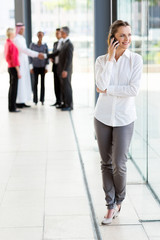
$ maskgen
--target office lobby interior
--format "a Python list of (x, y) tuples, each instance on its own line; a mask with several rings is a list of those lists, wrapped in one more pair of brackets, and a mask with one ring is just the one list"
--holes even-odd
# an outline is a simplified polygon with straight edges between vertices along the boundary
[[(154, 0), (60, 0), (7, 0), (5, 4), (1, 4), (0, 29), (0, 80), (1, 84), (0, 91), (0, 218), (0, 239), (5, 240), (115, 240), (160, 240), (160, 177), (159, 173), (160, 165), (160, 108), (159, 104), (160, 100), (160, 0)], [(127, 194), (120, 215), (108, 226), (100, 225), (106, 210), (102, 181), (100, 164), (101, 160), (99, 153), (93, 124), (95, 103), (98, 96), (95, 90), (94, 62), (97, 57), (106, 53), (107, 49), (107, 36), (110, 24), (117, 19), (127, 20), (131, 25), (132, 31), (132, 43), (130, 50), (141, 55), (143, 59), (143, 71), (140, 92), (136, 99), (137, 117), (127, 163)], [(27, 103), (32, 107), (22, 109), (20, 113), (9, 113), (8, 108), (8, 99), (9, 77), (7, 70), (7, 65), (4, 58), (4, 46), (6, 38), (6, 28), (15, 26), (15, 22), (24, 22), (26, 28), (25, 37), (28, 45), (37, 40), (36, 33), (40, 30), (45, 32), (44, 39), (51, 53), (55, 39), (55, 28), (67, 25), (71, 28), (70, 38), (74, 46), (73, 69), (72, 81), (74, 105), (73, 111), (64, 112), (51, 106), (55, 101), (52, 66), (51, 61), (45, 81), (45, 101), (43, 106), (40, 102), (36, 105), (31, 101)]]

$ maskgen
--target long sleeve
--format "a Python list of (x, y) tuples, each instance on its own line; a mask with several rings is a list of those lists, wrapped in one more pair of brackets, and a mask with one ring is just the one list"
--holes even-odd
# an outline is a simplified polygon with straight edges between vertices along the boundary
[(28, 48), (27, 48), (26, 44), (25, 39), (22, 38), (22, 39), (15, 38), (14, 41), (14, 42), (18, 49), (21, 54), (21, 52), (29, 56), (35, 58), (36, 56), (37, 58), (39, 53)]
[(130, 80), (128, 85), (112, 85), (108, 86), (107, 90), (107, 94), (114, 96), (122, 97), (135, 96), (138, 94), (140, 86), (140, 82), (142, 73), (143, 65), (142, 57), (140, 55), (136, 55), (135, 59), (134, 59), (132, 72)]
[(5, 49), (4, 52), (6, 60), (8, 64), (8, 67), (15, 67), (20, 65), (19, 60), (19, 55), (17, 47), (9, 40), (7, 40), (5, 45)]
[[(53, 44), (53, 48), (52, 53), (54, 53), (57, 49), (58, 42), (56, 42)], [(54, 55), (54, 58), (51, 59), (55, 60), (56, 55), (55, 57)]]
[(98, 57), (95, 64), (95, 73), (96, 81), (96, 85), (99, 89), (103, 91), (107, 89), (110, 83), (111, 74), (112, 72), (113, 62), (107, 61), (104, 63), (104, 58), (103, 61), (101, 57)]
[(66, 71), (68, 71), (70, 64), (71, 66), (73, 55), (73, 45), (71, 44), (70, 43), (66, 51), (66, 55), (65, 59), (64, 66), (63, 70)]
[[(29, 62), (31, 67), (32, 66), (33, 69), (33, 61), (32, 57), (29, 57)], [(32, 51), (32, 44), (33, 46), (32, 42), (29, 47)]]
[(17, 50), (15, 45), (13, 44), (11, 45), (10, 46), (10, 52), (9, 50), (11, 64), (14, 66), (19, 66), (20, 65), (18, 57), (18, 50)]
[(54, 53), (47, 54), (47, 58), (53, 58), (54, 60), (54, 57), (58, 55), (60, 51), (61, 50), (57, 50), (53, 52)]
[(136, 114), (135, 98), (139, 91), (143, 66), (142, 58), (139, 54), (129, 51), (131, 50), (126, 49), (120, 58), (116, 62), (116, 59), (113, 59), (113, 62), (107, 62), (107, 56), (105, 55), (99, 57), (96, 64), (97, 68), (96, 71), (97, 77), (96, 81), (99, 88), (103, 90), (106, 89), (106, 93), (100, 93), (99, 97), (97, 101), (95, 112), (95, 118), (106, 125), (115, 127), (116, 126), (125, 126), (135, 121), (137, 117)]

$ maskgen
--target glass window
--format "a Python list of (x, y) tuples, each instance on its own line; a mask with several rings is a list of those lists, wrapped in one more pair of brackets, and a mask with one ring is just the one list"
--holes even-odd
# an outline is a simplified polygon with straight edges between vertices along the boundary
[(132, 40), (132, 51), (136, 52), (142, 55), (144, 64), (141, 88), (140, 93), (136, 100), (138, 120), (135, 123), (135, 129), (130, 152), (132, 158), (142, 175), (144, 179), (148, 182), (156, 196), (160, 199), (160, 180), (159, 176), (160, 162), (160, 114), (160, 104), (159, 106), (160, 98), (160, 1), (156, 0), (134, 0), (130, 1), (126, 0), (118, 0), (118, 19), (128, 20), (131, 23), (133, 35)]
[[(93, 106), (94, 104), (94, 80), (93, 76), (94, 70), (93, 71), (94, 66), (93, 59), (94, 61), (93, 52), (93, 5), (92, 0), (70, 0), (54, 1), (50, 0), (46, 1), (38, 0), (32, 0), (32, 5), (36, 4), (36, 7), (32, 13), (32, 27), (33, 41), (36, 41), (36, 34), (39, 29), (45, 32), (45, 40), (49, 47), (49, 51), (52, 51), (53, 43), (56, 40), (55, 35), (55, 31), (57, 27), (67, 26), (71, 29), (70, 38), (73, 42), (74, 48), (73, 76), (73, 85), (74, 89), (75, 97), (83, 93), (83, 97), (79, 97), (78, 104)], [(43, 12), (43, 19), (42, 16), (42, 10), (45, 9)]]
[(148, 14), (149, 12), (148, 20), (149, 24), (148, 29), (148, 82), (148, 158), (148, 180), (151, 186), (154, 190), (160, 199), (160, 179), (159, 175), (160, 163), (160, 104), (159, 106), (160, 98), (160, 1), (150, 0), (148, 3)]
[(14, 0), (9, 0), (5, 1), (5, 5), (3, 0), (0, 0), (1, 11), (0, 18), (0, 57), (1, 61), (0, 68), (0, 72), (3, 72), (7, 70), (7, 66), (6, 62), (4, 58), (4, 46), (6, 38), (6, 29), (10, 27), (15, 28), (14, 10)]
[[(144, 63), (144, 67), (143, 74), (141, 84), (141, 90), (139, 94), (136, 98), (136, 103), (137, 115), (138, 117), (135, 123), (134, 133), (130, 150), (131, 157), (135, 162), (144, 179), (147, 180), (147, 160), (146, 162), (147, 156), (147, 78), (146, 69), (147, 69), (146, 65), (147, 61)], [(118, 18), (127, 21), (131, 24), (132, 32), (132, 40), (131, 51), (135, 52), (142, 55), (144, 62), (147, 54), (147, 47), (146, 40), (147, 42), (147, 37), (145, 33), (146, 23), (145, 10), (147, 2), (143, 1), (131, 1), (125, 0), (121, 1), (119, 0), (118, 7)], [(127, 15), (127, 20), (126, 18)]]

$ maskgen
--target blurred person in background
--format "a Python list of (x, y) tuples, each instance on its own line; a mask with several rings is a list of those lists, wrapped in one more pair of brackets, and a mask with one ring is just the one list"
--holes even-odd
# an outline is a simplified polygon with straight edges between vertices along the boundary
[[(33, 101), (36, 105), (38, 101), (38, 95), (37, 91), (38, 83), (38, 77), (40, 74), (41, 78), (40, 100), (43, 106), (44, 103), (45, 93), (45, 75), (48, 71), (49, 61), (48, 59), (42, 59), (42, 60), (38, 58), (31, 58), (30, 56), (30, 70), (31, 74), (35, 74), (34, 75), (33, 100)], [(31, 43), (30, 45), (30, 49), (34, 51), (43, 53), (48, 54), (48, 47), (46, 43), (42, 43), (43, 38), (44, 34), (41, 30), (37, 33), (38, 41), (37, 43)]]
[[(60, 76), (59, 76), (57, 71), (58, 69), (59, 60), (59, 56), (58, 55), (56, 56), (52, 59), (53, 65), (52, 70), (54, 74), (54, 89), (56, 100), (56, 102), (52, 105), (50, 106), (56, 106), (58, 109), (60, 105), (61, 107), (62, 101), (62, 93), (60, 81)], [(58, 41), (54, 42), (53, 47), (53, 53), (59, 49), (61, 49), (62, 44), (63, 40), (63, 37), (62, 39), (60, 28), (57, 28), (56, 31), (56, 37)]]
[(57, 70), (58, 75), (60, 78), (60, 83), (62, 91), (62, 94), (63, 104), (62, 104), (56, 107), (59, 108), (63, 111), (69, 111), (73, 110), (73, 105), (72, 90), (71, 81), (72, 71), (73, 51), (74, 50), (73, 45), (69, 38), (69, 33), (70, 31), (68, 27), (66, 26), (65, 26), (61, 28), (61, 35), (63, 39), (63, 41), (60, 49), (58, 49), (52, 53), (47, 55), (48, 59), (49, 58), (55, 59), (53, 58), (58, 55), (59, 59), (59, 62)]
[(73, 53), (74, 47), (73, 49), (73, 45), (69, 38), (70, 29), (66, 26), (65, 26), (61, 28), (61, 33), (63, 40), (62, 46), (58, 56), (59, 56), (58, 73), (58, 74), (60, 77), (62, 91), (63, 101), (63, 105), (60, 106), (61, 110), (64, 111), (69, 111), (73, 110), (73, 106), (72, 87), (71, 83), (72, 69)]
[(9, 112), (18, 112), (21, 110), (17, 110), (16, 107), (17, 88), (18, 84), (18, 79), (20, 79), (21, 78), (19, 66), (20, 66), (19, 59), (19, 54), (18, 49), (13, 42), (13, 40), (15, 36), (15, 30), (12, 28), (8, 28), (6, 32), (7, 38), (5, 45), (5, 51), (4, 49), (5, 57), (5, 58), (8, 64), (8, 70), (10, 78), (10, 83), (8, 97), (8, 106)]
[(28, 56), (33, 57), (37, 57), (41, 59), (44, 59), (44, 55), (45, 54), (34, 51), (33, 51), (28, 48), (27, 49), (26, 41), (23, 35), (24, 33), (25, 27), (23, 23), (17, 23), (16, 26), (16, 36), (14, 40), (14, 42), (17, 47), (19, 51), (20, 71), (21, 77), (21, 81), (18, 81), (18, 87), (16, 103), (18, 108), (29, 107), (31, 106), (24, 104), (27, 102), (31, 100), (31, 92), (32, 94), (31, 86), (31, 82), (29, 65), (29, 61)]

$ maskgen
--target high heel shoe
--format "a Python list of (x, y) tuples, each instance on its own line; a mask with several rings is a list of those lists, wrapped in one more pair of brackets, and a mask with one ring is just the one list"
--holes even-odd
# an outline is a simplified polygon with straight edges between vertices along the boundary
[(101, 223), (103, 225), (107, 225), (111, 224), (113, 219), (115, 218), (117, 213), (116, 209), (115, 208), (113, 214), (111, 218), (106, 218), (105, 216)]
[(115, 217), (119, 217), (117, 216), (119, 215), (121, 210), (121, 205), (117, 210), (116, 208), (116, 212)]

